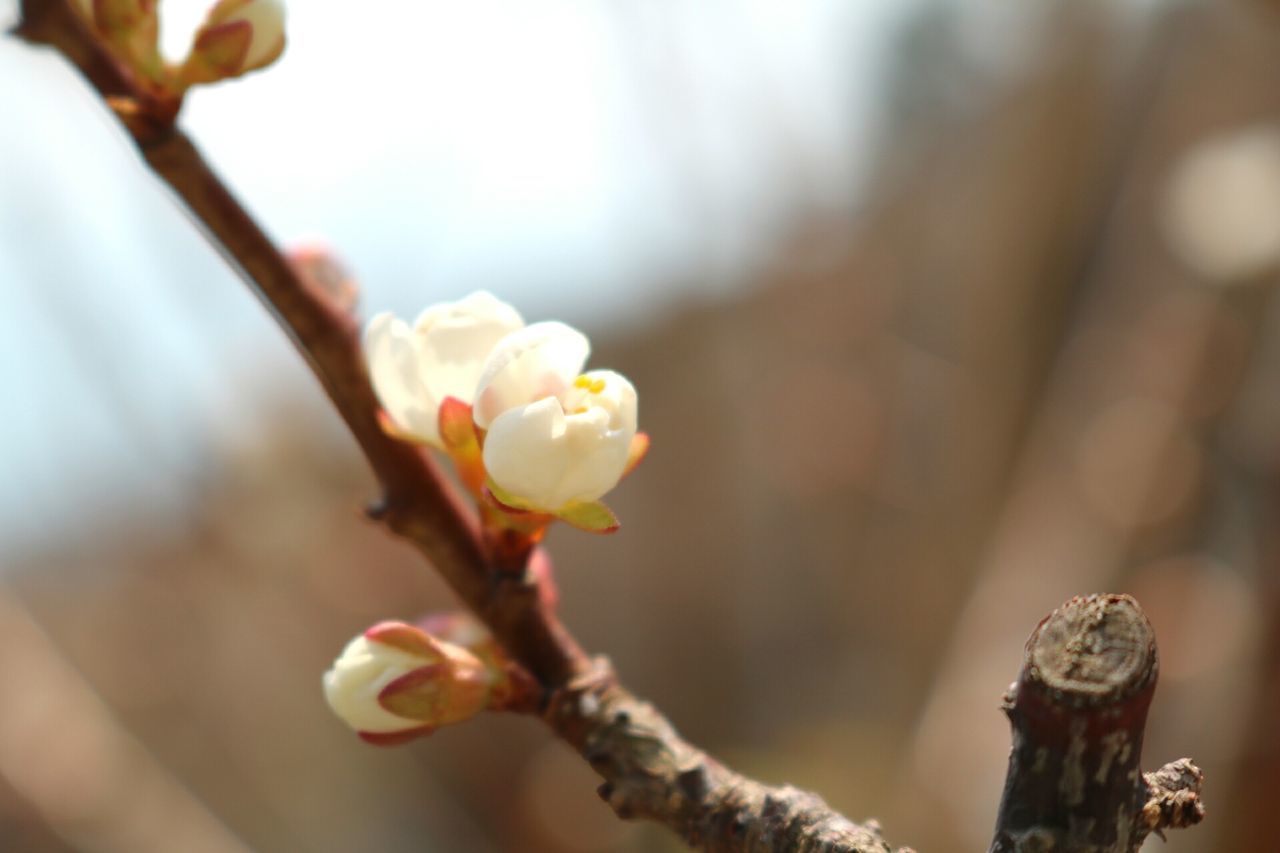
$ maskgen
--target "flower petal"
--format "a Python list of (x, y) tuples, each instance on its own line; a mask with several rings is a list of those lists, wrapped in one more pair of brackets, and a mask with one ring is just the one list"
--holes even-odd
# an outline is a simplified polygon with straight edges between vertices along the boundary
[(522, 407), (546, 397), (557, 397), (569, 389), (585, 363), (590, 350), (589, 342), (581, 332), (559, 322), (540, 322), (509, 334), (497, 343), (487, 360), (477, 384), (474, 399), (474, 417), (479, 428), (486, 429), (504, 412)]
[(415, 321), (414, 330), (418, 342), (419, 376), (430, 395), (437, 400), (453, 397), (470, 404), (483, 369), (496, 344), (506, 336), (524, 326), (523, 319), (514, 308), (485, 291), (477, 291), (459, 301), (434, 305), (424, 310)]
[(559, 508), (558, 498), (560, 484), (570, 463), (570, 447), (565, 438), (565, 417), (558, 400), (547, 397), (531, 404), (503, 412), (490, 425), (484, 444), (483, 457), (487, 473), (503, 492), (518, 499), (522, 508), (541, 509)]
[(569, 447), (570, 464), (566, 466), (557, 497), (562, 499), (558, 507), (571, 502), (594, 502), (612, 489), (619, 481), (626, 467), (631, 443), (635, 433), (634, 427), (615, 429), (611, 428), (609, 413), (602, 407), (595, 407), (584, 413), (566, 417), (565, 440)]
[(336, 715), (357, 731), (374, 733), (399, 731), (419, 726), (419, 722), (392, 714), (381, 706), (377, 698), (385, 687), (402, 676), (423, 666), (423, 659), (398, 648), (372, 641), (362, 635), (352, 640), (324, 677), (323, 683), (326, 699)]
[(364, 351), (374, 389), (385, 411), (400, 431), (421, 441), (439, 445), (437, 418), (438, 401), (429, 395), (420, 379), (418, 358), (413, 334), (406, 323), (387, 311), (374, 317), (367, 326), (364, 336)]
[(582, 375), (565, 398), (565, 408), (572, 413), (566, 418), (565, 435), (571, 449), (570, 461), (560, 485), (561, 495), (570, 502), (593, 502), (613, 488), (621, 478), (627, 467), (636, 430), (638, 411), (637, 395), (631, 382), (614, 371), (598, 370)]
[(637, 427), (638, 409), (638, 397), (633, 385), (627, 378), (612, 370), (593, 370), (579, 376), (568, 391), (562, 397), (564, 409), (569, 412), (599, 407), (608, 412), (610, 429), (626, 430), (634, 433)]

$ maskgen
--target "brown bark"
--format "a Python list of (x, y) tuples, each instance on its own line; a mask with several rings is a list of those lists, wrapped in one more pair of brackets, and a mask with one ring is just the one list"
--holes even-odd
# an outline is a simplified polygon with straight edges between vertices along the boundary
[(1158, 661), (1154, 632), (1138, 605), (1129, 595), (1074, 597), (1041, 621), (1028, 641), (1022, 671), (1005, 698), (1004, 708), (1013, 726), (1013, 745), (991, 853), (1029, 853), (1049, 850), (1088, 853), (1132, 853), (1151, 832), (1197, 823), (1204, 813), (1199, 801), (1200, 771), (1185, 758), (1143, 778), (1139, 768), (1144, 728), (1157, 677)]
[(818, 795), (788, 786), (770, 787), (741, 776), (682, 739), (658, 710), (618, 687), (606, 662), (597, 662), (596, 669), (557, 692), (545, 714), (548, 723), (579, 752), (605, 780), (598, 792), (620, 817), (653, 819), (675, 830), (692, 847), (712, 851), (831, 853), (846, 851), (889, 853), (894, 849), (882, 838), (878, 823), (855, 824), (832, 810)]

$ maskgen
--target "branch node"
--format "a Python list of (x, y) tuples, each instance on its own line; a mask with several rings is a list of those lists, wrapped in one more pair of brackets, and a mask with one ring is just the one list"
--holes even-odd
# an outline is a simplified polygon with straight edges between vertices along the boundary
[(681, 794), (691, 800), (700, 800), (706, 795), (708, 788), (706, 769), (701, 765), (696, 765), (682, 771), (677, 775), (676, 784)]
[(1163, 837), (1164, 830), (1190, 827), (1202, 821), (1205, 815), (1205, 808), (1201, 799), (1204, 772), (1188, 758), (1182, 758), (1167, 764), (1158, 770), (1144, 774), (1143, 780), (1147, 791), (1147, 799), (1142, 808), (1142, 819), (1147, 830)]
[(385, 520), (390, 510), (389, 503), (385, 497), (380, 497), (366, 504), (364, 511), (364, 515), (371, 521), (379, 523)]

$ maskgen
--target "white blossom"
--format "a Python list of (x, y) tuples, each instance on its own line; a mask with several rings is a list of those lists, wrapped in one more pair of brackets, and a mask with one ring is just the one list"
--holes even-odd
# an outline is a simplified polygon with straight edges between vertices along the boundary
[(514, 308), (482, 290), (456, 302), (431, 305), (420, 314), (412, 327), (388, 312), (373, 317), (364, 335), (364, 349), (374, 388), (385, 411), (399, 431), (418, 440), (439, 446), (438, 414), (441, 403), (449, 396), (470, 404), (485, 363), (498, 340), (523, 327), (523, 320)]
[(581, 372), (589, 353), (589, 342), (581, 333), (559, 322), (537, 323), (502, 338), (488, 358), (475, 393), (474, 420), (486, 432), (483, 449), (484, 468), (505, 497), (514, 499), (520, 508), (554, 512), (573, 504), (595, 501), (615, 486), (624, 472), (637, 426), (637, 395), (628, 379), (612, 371)]

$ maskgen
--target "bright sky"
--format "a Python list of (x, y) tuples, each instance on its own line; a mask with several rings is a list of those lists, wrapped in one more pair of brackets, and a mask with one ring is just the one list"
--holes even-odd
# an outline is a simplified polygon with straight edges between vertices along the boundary
[[(726, 293), (775, 248), (787, 224), (804, 210), (852, 204), (866, 158), (889, 35), (915, 0), (654, 0), (643, 4), (606, 0), (361, 0), (296, 0), (289, 10), (289, 46), (279, 65), (244, 80), (195, 92), (182, 122), (273, 234), (285, 241), (322, 236), (359, 272), (366, 311), (390, 308), (410, 317), (428, 302), (485, 287), (517, 304), (528, 318), (555, 316), (591, 327), (641, 322), (677, 299)], [(254, 429), (264, 401), (283, 381), (311, 393), (310, 381), (264, 314), (139, 165), (123, 136), (73, 74), (51, 56), (0, 38), (0, 293), (0, 383), (6, 392), (0, 466), (0, 536), (11, 551), (57, 530), (65, 513), (147, 500), (182, 509), (212, 445), (227, 433)], [(164, 0), (166, 47), (179, 54), (206, 6), (200, 0)], [(0, 24), (13, 19), (16, 2), (0, 0)]]

